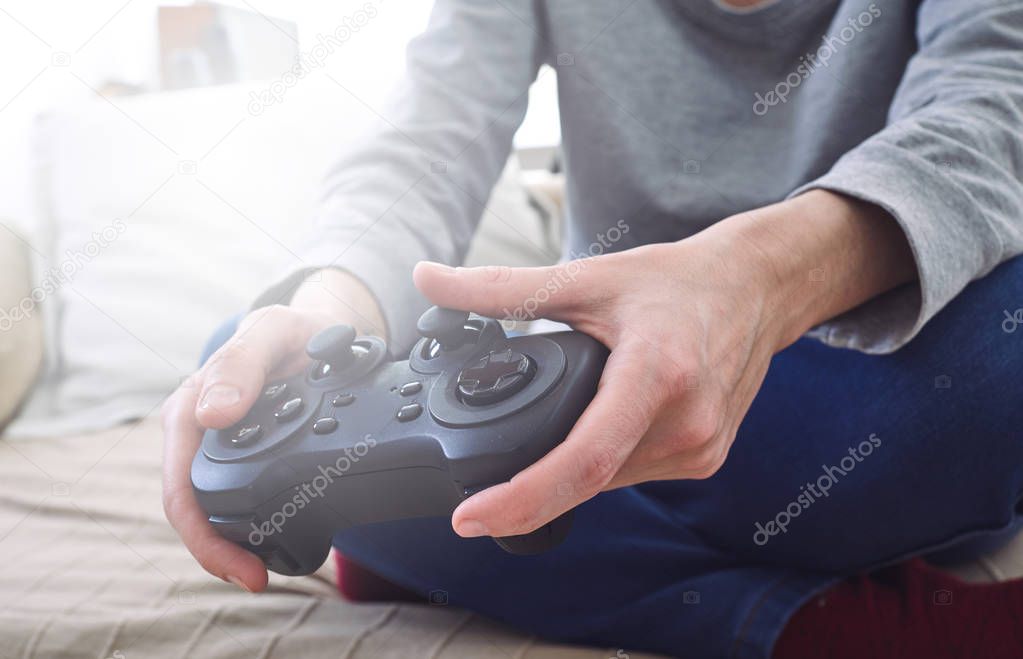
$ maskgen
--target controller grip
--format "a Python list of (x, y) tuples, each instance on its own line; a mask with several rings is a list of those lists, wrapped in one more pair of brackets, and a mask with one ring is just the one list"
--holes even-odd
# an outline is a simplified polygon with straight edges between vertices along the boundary
[(515, 555), (530, 555), (542, 553), (552, 549), (561, 544), (567, 537), (571, 528), (573, 511), (569, 510), (546, 525), (532, 532), (527, 534), (494, 538), (495, 542), (504, 550)]

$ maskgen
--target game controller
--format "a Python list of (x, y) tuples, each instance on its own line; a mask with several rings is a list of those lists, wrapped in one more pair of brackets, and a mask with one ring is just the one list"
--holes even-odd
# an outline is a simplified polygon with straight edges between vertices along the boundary
[[(219, 534), (261, 557), (268, 569), (284, 575), (310, 574), (325, 562), (334, 532), (353, 526), (416, 517), (449, 516), (460, 502), (480, 490), (508, 480), (561, 443), (594, 395), (609, 351), (586, 334), (572, 331), (507, 337), (498, 321), (434, 306), (418, 319), (419, 340), (406, 361), (388, 361), (386, 345), (379, 337), (359, 336), (349, 325), (332, 326), (313, 336), (306, 347), (313, 364), (296, 376), (268, 384), (243, 421), (226, 429), (206, 431), (190, 474), (198, 502)], [(571, 511), (532, 533), (495, 539), (502, 548), (516, 554), (538, 553), (556, 547), (567, 535), (571, 522)]]

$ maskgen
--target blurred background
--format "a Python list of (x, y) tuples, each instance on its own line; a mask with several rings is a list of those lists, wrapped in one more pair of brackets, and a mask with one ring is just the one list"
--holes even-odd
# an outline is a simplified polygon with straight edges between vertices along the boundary
[[(147, 415), (193, 369), (203, 342), (225, 318), (242, 310), (280, 272), (292, 263), (327, 167), (353, 141), (386, 119), (386, 97), (403, 70), (405, 44), (425, 27), (431, 3), (395, 0), (167, 2), (150, 0), (22, 1), (0, 3), (0, 300), (0, 422), (13, 417), (7, 432), (27, 436), (90, 431)], [(515, 153), (494, 193), (469, 261), (532, 264), (557, 260), (560, 212), (555, 158), (559, 137), (554, 74), (545, 70), (531, 91), (529, 116), (515, 138)]]
[[(0, 585), (0, 656), (78, 658), (312, 656), (515, 656), (556, 659), (615, 656), (616, 650), (566, 648), (537, 640), (447, 604), (444, 590), (423, 605), (349, 604), (338, 595), (333, 559), (308, 578), (272, 577), (269, 591), (256, 598), (206, 573), (187, 551), (165, 518), (161, 502), (161, 404), (197, 367), (202, 348), (216, 328), (240, 312), (284, 272), (305, 263), (297, 256), (328, 169), (356, 141), (389, 124), (387, 97), (403, 72), (405, 44), (425, 27), (431, 3), (414, 0), (243, 0), (212, 3), (183, 3), (149, 0), (0, 0)], [(492, 193), (466, 260), (472, 263), (536, 264), (554, 262), (560, 254), (560, 188), (555, 74), (545, 68), (531, 91), (531, 111), (515, 138), (513, 154)]]

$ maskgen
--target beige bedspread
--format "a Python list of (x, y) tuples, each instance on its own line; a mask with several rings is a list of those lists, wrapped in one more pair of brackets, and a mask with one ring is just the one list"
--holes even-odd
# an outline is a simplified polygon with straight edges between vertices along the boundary
[[(39, 657), (82, 657), (124, 659), (160, 657), (395, 657), (596, 659), (647, 656), (625, 649), (570, 648), (538, 641), (460, 609), (429, 605), (351, 604), (339, 598), (333, 586), (332, 560), (315, 576), (293, 579), (272, 575), (269, 593), (249, 595), (206, 574), (194, 563), (163, 518), (160, 497), (160, 434), (155, 411), (148, 420), (93, 435), (26, 440), (9, 437), (0, 442), (0, 659)], [(970, 580), (1006, 579), (1023, 575), (1023, 539), (1018, 538), (1007, 547), (956, 569)]]
[[(126, 659), (160, 657), (458, 657), (580, 659), (616, 657), (619, 649), (568, 648), (535, 640), (465, 611), (445, 606), (347, 603), (336, 594), (330, 572), (331, 560), (319, 574), (294, 580), (273, 575), (269, 592), (252, 596), (206, 574), (188, 555), (163, 517), (160, 496), (160, 434), (155, 411), (147, 421), (91, 435), (29, 440), (6, 438), (0, 442), (0, 659), (31, 657), (78, 657)], [(620, 656), (643, 656), (625, 649)]]

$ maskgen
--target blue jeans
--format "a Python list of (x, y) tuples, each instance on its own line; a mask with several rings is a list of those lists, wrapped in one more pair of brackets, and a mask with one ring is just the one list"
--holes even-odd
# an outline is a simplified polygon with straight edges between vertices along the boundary
[(506, 554), (488, 539), (461, 539), (452, 532), (448, 519), (414, 519), (349, 529), (335, 535), (335, 545), (346, 555), (400, 585), (544, 637), (572, 642), (700, 657), (766, 657), (789, 616), (808, 598), (840, 577), (919, 554), (956, 550), (964, 554), (1001, 540), (1018, 526), (1023, 476), (1023, 327), (1014, 333), (1003, 312), (1023, 306), (1023, 260), (1011, 260), (965, 290), (910, 343), (893, 355), (871, 356), (804, 339), (778, 354), (739, 432), (724, 467), (710, 479), (648, 483), (601, 494), (578, 507), (569, 540), (555, 550), (539, 556), (519, 557)]

